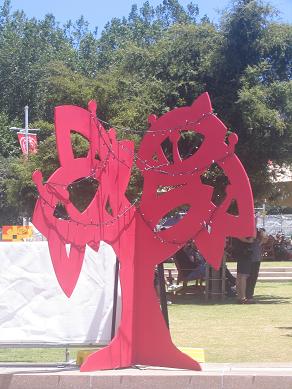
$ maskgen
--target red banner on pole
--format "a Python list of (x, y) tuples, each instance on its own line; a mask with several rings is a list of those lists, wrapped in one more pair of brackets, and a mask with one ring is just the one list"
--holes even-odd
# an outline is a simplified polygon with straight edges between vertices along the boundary
[[(36, 134), (29, 134), (28, 136), (29, 152), (32, 153), (36, 153), (37, 151), (37, 138)], [(17, 133), (18, 137), (23, 154), (27, 154), (26, 145), (25, 133)]]

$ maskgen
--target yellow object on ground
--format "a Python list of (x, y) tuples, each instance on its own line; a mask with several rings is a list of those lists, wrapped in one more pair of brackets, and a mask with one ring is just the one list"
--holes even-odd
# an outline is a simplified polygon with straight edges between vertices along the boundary
[(89, 349), (85, 350), (80, 350), (77, 352), (76, 365), (81, 366), (87, 357), (87, 356), (96, 351), (98, 351), (98, 349)]
[(193, 359), (197, 361), (202, 363), (205, 362), (205, 358), (204, 349), (200, 348), (184, 347), (178, 347), (180, 351), (181, 351), (189, 356)]

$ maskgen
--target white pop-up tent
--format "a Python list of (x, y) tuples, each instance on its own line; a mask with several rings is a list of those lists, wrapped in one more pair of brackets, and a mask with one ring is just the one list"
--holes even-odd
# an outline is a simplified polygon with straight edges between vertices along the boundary
[[(50, 258), (47, 241), (42, 242), (0, 242), (0, 343), (36, 343), (85, 344), (94, 343), (105, 344), (110, 341), (111, 335), (113, 303), (114, 281), (116, 258), (115, 254), (110, 246), (102, 242), (98, 253), (87, 247), (82, 270), (76, 287), (71, 297), (67, 298), (61, 289), (57, 281)], [(118, 288), (117, 320), (119, 322), (120, 312), (120, 288)]]

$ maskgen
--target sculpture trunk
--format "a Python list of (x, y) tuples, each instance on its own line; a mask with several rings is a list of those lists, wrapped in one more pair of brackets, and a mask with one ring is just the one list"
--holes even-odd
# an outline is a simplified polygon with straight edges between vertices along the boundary
[[(120, 261), (120, 278), (122, 294), (122, 314), (120, 326), (115, 337), (107, 347), (90, 355), (81, 367), (81, 371), (89, 371), (101, 369), (109, 369), (129, 367), (135, 365), (150, 365), (200, 370), (200, 365), (189, 357), (178, 350), (172, 342), (169, 331), (166, 325), (160, 309), (159, 302), (154, 287), (155, 258), (151, 258), (153, 251), (153, 234), (145, 224), (140, 217), (136, 217), (134, 225), (128, 231), (129, 234), (135, 226), (136, 232), (135, 248), (120, 241), (116, 248)], [(129, 240), (124, 232), (121, 239)]]

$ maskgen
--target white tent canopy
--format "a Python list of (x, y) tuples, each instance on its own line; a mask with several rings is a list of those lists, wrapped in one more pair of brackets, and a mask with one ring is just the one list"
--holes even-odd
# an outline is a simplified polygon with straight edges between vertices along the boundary
[[(98, 253), (87, 247), (83, 267), (76, 287), (71, 297), (67, 298), (61, 289), (57, 281), (50, 258), (47, 242), (0, 242), (0, 264), (1, 268), (0, 289), (0, 343), (44, 343), (77, 344), (99, 343), (104, 344), (110, 342), (111, 332), (114, 280), (116, 257), (114, 252), (110, 246), (102, 242)], [(120, 289), (119, 287), (117, 321), (120, 316)]]

